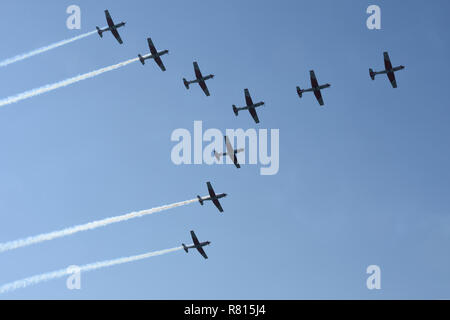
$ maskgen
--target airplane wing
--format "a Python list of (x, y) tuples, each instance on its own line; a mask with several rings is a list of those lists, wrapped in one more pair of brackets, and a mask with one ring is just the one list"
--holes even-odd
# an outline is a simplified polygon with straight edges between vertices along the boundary
[(199, 79), (203, 78), (203, 77), (197, 62), (195, 60), (193, 63), (195, 74), (197, 79)]
[(122, 44), (123, 42), (116, 28), (112, 28), (111, 31), (114, 36), (119, 43)]
[(387, 75), (391, 84), (393, 88), (397, 88), (397, 85), (395, 76), (394, 72), (388, 72)]
[(318, 87), (318, 83), (317, 79), (313, 70), (310, 71), (310, 76), (312, 88)]
[(249, 112), (251, 115), (255, 122), (255, 123), (259, 123), (259, 119), (256, 111), (255, 108), (249, 108)]
[(157, 55), (154, 59), (154, 60), (161, 69), (162, 71), (166, 71), (166, 69), (160, 57), (158, 56)]
[(212, 200), (212, 201), (219, 211), (222, 212), (224, 211), (220, 203), (217, 199), (216, 199)]
[(198, 252), (206, 259), (208, 259), (208, 257), (202, 247), (197, 247)]
[(205, 80), (204, 82), (203, 80), (199, 82), (200, 87), (201, 87), (204, 92), (206, 96), (210, 96), (210, 94), (207, 86)]
[(105, 14), (108, 26), (111, 28), (115, 27), (114, 26), (114, 23), (108, 10), (105, 10)]
[(189, 232), (191, 233), (191, 236), (194, 243), (194, 245), (197, 245), (195, 246), (199, 245), (199, 241), (194, 232), (194, 231)]
[(234, 156), (232, 160), (233, 160), (234, 164), (236, 167), (236, 168), (240, 168), (240, 165), (237, 159), (236, 153), (234, 153)]
[(385, 69), (388, 70), (392, 69), (392, 66), (389, 55), (388, 56), (388, 52), (384, 52), (383, 55), (384, 57), (384, 61)]
[(214, 198), (216, 195), (213, 188), (212, 187), (211, 183), (209, 182), (207, 182), (207, 186), (210, 197)]
[(248, 89), (244, 89), (245, 97), (246, 102), (247, 106), (253, 105), (253, 102)]
[(320, 90), (316, 91), (314, 91), (314, 96), (315, 94), (316, 98), (321, 106), (325, 105), (324, 104), (324, 103)]

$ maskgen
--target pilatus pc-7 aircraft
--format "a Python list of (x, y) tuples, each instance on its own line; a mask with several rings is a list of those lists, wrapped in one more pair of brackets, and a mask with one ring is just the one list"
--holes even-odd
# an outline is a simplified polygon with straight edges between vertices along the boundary
[(194, 248), (197, 249), (200, 254), (206, 259), (208, 259), (208, 258), (204, 250), (203, 251), (203, 247), (209, 245), (210, 243), (210, 241), (200, 242), (199, 241), (194, 232), (195, 231), (190, 231), (192, 239), (194, 244), (189, 246), (187, 246), (183, 243), (182, 242), (183, 249), (184, 249), (186, 253), (188, 253), (188, 249)]
[(214, 78), (214, 75), (212, 74), (209, 75), (204, 77), (201, 72), (197, 62), (195, 60), (193, 63), (196, 79), (191, 81), (187, 81), (184, 77), (183, 82), (187, 90), (188, 88), (189, 90), (189, 85), (193, 83), (198, 83), (204, 92), (206, 96), (210, 96), (210, 94), (205, 81)]
[(223, 212), (223, 209), (219, 201), (219, 199), (227, 196), (227, 194), (225, 193), (223, 193), (216, 195), (214, 190), (210, 182), (207, 182), (207, 186), (209, 194), (209, 197), (207, 197), (203, 198), (198, 195), (197, 197), (201, 205), (205, 204), (204, 203), (204, 201), (208, 201), (208, 200), (212, 201), (217, 208), (220, 212)]
[(233, 111), (236, 116), (238, 116), (239, 111), (244, 110), (248, 110), (253, 119), (254, 119), (255, 123), (259, 123), (259, 119), (257, 114), (256, 112), (256, 108), (264, 105), (265, 103), (262, 101), (257, 103), (253, 103), (253, 102), (248, 89), (246, 88), (244, 91), (246, 103), (246, 106), (242, 107), (236, 107), (235, 105), (231, 106), (233, 107)]
[(167, 50), (165, 50), (158, 52), (151, 39), (152, 38), (147, 38), (148, 44), (151, 53), (143, 56), (140, 54), (138, 54), (139, 59), (143, 66), (145, 64), (145, 60), (150, 59), (154, 59), (154, 60), (161, 69), (162, 71), (166, 71), (166, 69), (160, 57), (161, 56), (165, 54), (167, 54), (170, 52)]
[(307, 89), (302, 89), (301, 90), (299, 86), (296, 87), (299, 98), (302, 98), (302, 94), (305, 92), (314, 92), (314, 94), (317, 100), (322, 107), (324, 104), (323, 98), (320, 90), (323, 89), (327, 88), (331, 86), (330, 84), (319, 85), (317, 79), (315, 75), (314, 70), (311, 70), (310, 72), (311, 88)]
[(98, 33), (102, 38), (103, 36), (103, 32), (110, 31), (114, 36), (119, 43), (122, 44), (123, 42), (117, 30), (119, 28), (123, 26), (125, 26), (125, 22), (122, 22), (118, 24), (114, 24), (114, 23), (110, 15), (108, 10), (105, 10), (105, 14), (108, 26), (107, 28), (102, 29), (97, 26), (96, 28)]
[(231, 159), (236, 167), (236, 168), (240, 168), (240, 165), (237, 159), (237, 158), (236, 154), (245, 150), (243, 148), (239, 149), (233, 149), (233, 148), (227, 136), (224, 137), (225, 140), (227, 152), (225, 152), (219, 153), (214, 150), (214, 155), (219, 162), (221, 156), (223, 156), (228, 155)]
[(377, 72), (374, 72), (370, 67), (369, 72), (370, 76), (372, 80), (375, 80), (375, 76), (378, 74), (387, 74), (387, 76), (393, 88), (397, 88), (397, 84), (394, 72), (401, 70), (405, 68), (403, 65), (401, 65), (397, 67), (392, 67), (392, 64), (389, 57), (388, 52), (383, 52), (384, 60), (385, 70)]

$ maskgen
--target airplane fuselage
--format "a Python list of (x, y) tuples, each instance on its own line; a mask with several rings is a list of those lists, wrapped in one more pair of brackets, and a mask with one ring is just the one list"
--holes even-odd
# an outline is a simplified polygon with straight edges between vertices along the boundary
[(107, 27), (103, 29), (100, 29), (101, 32), (112, 31), (110, 30), (121, 28), (119, 27), (125, 26), (126, 23), (125, 22), (121, 22), (121, 23), (114, 25), (111, 27)]
[(202, 199), (204, 201), (211, 200), (209, 201), (216, 200), (217, 200), (227, 196), (227, 194), (225, 193), (220, 193), (222, 194), (218, 194), (214, 197), (208, 196), (207, 197)]
[(204, 81), (214, 78), (214, 75), (210, 74), (210, 75), (204, 77), (198, 78), (190, 81), (186, 81), (190, 84), (195, 83), (205, 82)]
[(260, 102), (250, 105), (242, 107), (236, 108), (239, 110), (255, 109), (256, 108), (264, 105), (264, 102)]
[(158, 52), (155, 54), (150, 54), (142, 56), (140, 54), (139, 56), (141, 59), (141, 61), (144, 60), (150, 59), (154, 59), (161, 56), (169, 53), (169, 51), (168, 50), (165, 50)]
[(197, 245), (194, 244), (189, 246), (184, 246), (186, 251), (186, 249), (190, 249), (194, 248), (197, 249), (205, 246), (210, 245), (210, 241), (204, 241), (206, 242), (201, 242)]

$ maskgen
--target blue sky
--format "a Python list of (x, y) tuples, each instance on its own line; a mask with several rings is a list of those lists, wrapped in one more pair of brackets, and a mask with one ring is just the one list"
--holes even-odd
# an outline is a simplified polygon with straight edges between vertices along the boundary
[[(3, 299), (227, 299), (336, 299), (449, 298), (450, 201), (448, 79), (449, 70), (448, 1), (271, 1), (225, 1), (57, 1), (3, 1), (1, 7), (2, 59), (86, 32), (105, 24), (103, 10), (108, 8), (116, 21), (128, 21), (120, 31), (125, 44), (121, 46), (107, 33), (102, 40), (96, 35), (1, 69), (0, 96), (5, 97), (147, 53), (146, 37), (151, 36), (158, 49), (170, 49), (170, 55), (163, 58), (168, 71), (162, 73), (154, 63), (136, 64), (0, 109), (0, 243), (106, 217), (184, 200), (206, 193), (205, 182), (210, 180), (218, 191), (230, 194), (222, 203), (226, 214), (220, 215), (209, 203), (203, 207), (197, 204), (1, 254), (0, 259), (0, 284), (60, 268), (173, 247), (189, 241), (189, 230), (194, 229), (202, 240), (210, 240), (207, 262), (196, 253), (181, 252), (83, 274), (81, 291), (69, 291), (63, 278), (3, 295)], [(261, 98), (268, 104), (259, 110), (260, 128), (280, 129), (280, 170), (276, 176), (260, 176), (258, 166), (245, 166), (238, 171), (233, 166), (175, 165), (170, 160), (172, 130), (179, 128), (193, 129), (193, 120), (202, 120), (204, 128), (249, 128), (256, 127), (247, 113), (235, 118), (230, 105), (243, 103), (243, 88), (249, 88), (256, 102)], [(315, 69), (319, 82), (333, 85), (324, 91), (325, 108), (320, 108), (311, 93), (298, 100), (294, 87), (308, 85), (308, 70)], [(371, 82), (367, 68), (382, 69), (382, 51), (389, 51), (393, 64), (407, 67), (397, 74), (398, 89), (392, 89), (384, 75)], [(203, 72), (217, 75), (208, 84), (212, 97), (205, 97), (197, 86), (185, 91), (181, 78), (193, 76), (192, 61), (197, 59)], [(366, 28), (366, 7), (377, 3), (382, 9), (382, 30), (372, 32)], [(75, 3), (82, 9), (82, 30), (66, 29), (66, 8)], [(366, 289), (366, 267), (373, 264), (381, 266), (381, 291)]]

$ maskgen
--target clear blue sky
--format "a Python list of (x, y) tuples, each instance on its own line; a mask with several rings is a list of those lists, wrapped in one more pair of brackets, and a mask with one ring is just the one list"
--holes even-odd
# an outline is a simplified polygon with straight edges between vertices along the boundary
[[(177, 246), (190, 241), (189, 230), (194, 229), (202, 240), (211, 240), (207, 262), (196, 253), (181, 252), (83, 274), (81, 291), (67, 291), (64, 278), (13, 292), (0, 298), (123, 299), (188, 299), (419, 298), (450, 298), (450, 231), (449, 72), (448, 1), (179, 1), (2, 1), (0, 25), (2, 40), (1, 60), (105, 25), (103, 10), (108, 8), (116, 21), (128, 21), (120, 31), (125, 44), (121, 46), (107, 33), (102, 40), (96, 35), (36, 57), (0, 69), (0, 98), (122, 61), (147, 52), (146, 37), (151, 36), (159, 49), (170, 49), (170, 56), (163, 56), (168, 72), (162, 73), (153, 62), (141, 67), (139, 63), (0, 109), (0, 243), (93, 220), (188, 199), (206, 193), (205, 182), (211, 180), (218, 191), (230, 194), (222, 203), (226, 213), (221, 216), (209, 203), (203, 207), (197, 204), (1, 254), (0, 259), (0, 284), (56, 269)], [(280, 172), (273, 176), (260, 176), (258, 166), (245, 166), (238, 171), (232, 166), (175, 166), (170, 159), (172, 130), (179, 128), (192, 129), (194, 120), (203, 120), (204, 128), (252, 128), (254, 124), (246, 113), (235, 118), (230, 105), (243, 103), (243, 88), (268, 104), (259, 111), (260, 128), (280, 128)], [(388, 50), (394, 65), (404, 64), (407, 68), (397, 74), (399, 89), (392, 89), (384, 75), (371, 82), (367, 68), (382, 69), (382, 52)], [(314, 69), (320, 82), (333, 84), (323, 92), (326, 107), (320, 108), (311, 93), (298, 100), (294, 87), (309, 85), (309, 69)], [(193, 76), (192, 61), (196, 59), (205, 73), (214, 73), (216, 78), (207, 82), (212, 96), (206, 98), (197, 86), (185, 91), (181, 78)], [(366, 287), (366, 267), (374, 263), (382, 267), (382, 290), (370, 292)], [(382, 31), (371, 31), (366, 28), (366, 8), (371, 4), (381, 5)], [(82, 30), (67, 30), (65, 8), (77, 3), (82, 9)]]

